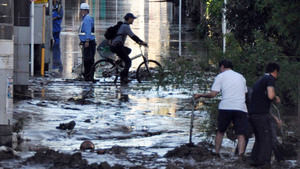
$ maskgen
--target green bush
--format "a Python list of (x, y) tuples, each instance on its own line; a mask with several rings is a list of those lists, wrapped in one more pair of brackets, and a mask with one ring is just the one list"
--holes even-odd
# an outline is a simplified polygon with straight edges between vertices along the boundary
[(247, 81), (247, 85), (251, 87), (255, 83), (258, 78), (264, 74), (265, 70), (265, 66), (270, 62), (274, 62), (278, 63), (281, 67), (279, 78), (276, 84), (276, 88), (277, 92), (282, 98), (282, 103), (287, 106), (296, 106), (297, 102), (297, 79), (299, 79), (299, 74), (300, 62), (295, 61), (289, 59), (290, 57), (284, 55), (281, 48), (277, 45), (275, 41), (271, 39), (265, 40), (263, 35), (259, 32), (254, 32), (255, 39), (254, 43), (250, 44), (246, 44), (242, 47), (232, 34), (227, 35), (227, 46), (226, 53), (222, 56), (221, 49), (214, 45), (213, 41), (210, 41), (208, 47), (210, 48), (210, 52), (209, 57), (213, 58), (214, 62), (216, 63), (224, 58), (228, 59), (232, 61), (234, 66), (234, 69), (244, 75)]

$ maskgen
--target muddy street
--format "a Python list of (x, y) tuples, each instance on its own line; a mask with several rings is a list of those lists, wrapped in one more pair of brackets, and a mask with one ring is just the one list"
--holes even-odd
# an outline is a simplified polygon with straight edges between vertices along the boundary
[[(237, 143), (225, 137), (222, 145), (221, 158), (212, 155), (214, 137), (207, 137), (205, 123), (210, 120), (207, 111), (202, 107), (206, 106), (203, 100), (196, 102), (194, 113), (193, 146), (187, 145), (189, 138), (191, 115), (193, 108), (191, 96), (201, 90), (192, 86), (180, 87), (160, 86), (150, 83), (139, 83), (135, 78), (127, 85), (123, 85), (111, 83), (87, 82), (80, 80), (74, 69), (83, 62), (79, 45), (78, 30), (80, 23), (79, 12), (80, 0), (62, 0), (65, 13), (62, 24), (61, 41), (61, 56), (63, 67), (63, 74), (46, 73), (46, 77), (31, 77), (28, 91), (17, 95), (14, 103), (13, 122), (19, 124), (15, 127), (13, 150), (0, 147), (0, 169), (5, 168), (9, 169), (18, 168), (26, 169), (37, 168), (41, 169), (56, 168), (66, 168), (137, 169), (168, 169), (233, 168), (238, 169), (251, 168), (247, 162), (240, 162), (234, 152)], [(138, 16), (132, 27), (133, 31), (148, 43), (149, 48), (142, 49), (149, 58), (162, 63), (165, 59), (178, 56), (178, 23), (175, 8), (171, 2), (157, 2), (145, 0), (90, 0), (90, 15), (95, 18), (96, 40), (98, 44), (105, 39), (103, 35), (108, 27), (123, 19), (124, 13), (131, 12)], [(190, 47), (199, 42), (193, 34), (190, 23), (186, 22), (183, 26), (182, 37), (183, 52), (185, 56), (196, 56), (203, 57), (207, 56), (206, 49), (202, 46), (192, 51)], [(280, 164), (274, 164), (273, 168), (279, 169), (288, 168), (295, 169), (300, 167), (295, 156)], [(131, 40), (127, 40), (126, 45), (132, 48), (131, 57), (139, 53), (139, 47)], [(132, 62), (131, 73), (133, 73), (142, 61), (140, 57)], [(249, 157), (255, 138), (251, 138), (245, 154)], [(96, 51), (96, 60), (101, 58)], [(294, 144), (299, 144), (297, 139)]]

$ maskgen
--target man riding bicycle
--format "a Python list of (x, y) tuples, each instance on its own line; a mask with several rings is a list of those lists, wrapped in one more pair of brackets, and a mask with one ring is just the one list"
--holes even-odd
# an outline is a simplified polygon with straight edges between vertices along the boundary
[(126, 84), (129, 82), (128, 77), (129, 70), (131, 66), (131, 60), (129, 57), (130, 52), (131, 54), (131, 49), (127, 47), (124, 46), (125, 40), (126, 42), (127, 35), (133, 40), (137, 43), (144, 46), (147, 46), (147, 43), (144, 42), (138, 37), (133, 33), (130, 27), (130, 24), (132, 24), (136, 18), (132, 13), (127, 13), (124, 17), (124, 22), (120, 27), (117, 32), (117, 36), (112, 40), (111, 45), (111, 51), (117, 54), (120, 59), (125, 62), (125, 66), (123, 71), (122, 71), (120, 75), (121, 77), (121, 82), (122, 84)]

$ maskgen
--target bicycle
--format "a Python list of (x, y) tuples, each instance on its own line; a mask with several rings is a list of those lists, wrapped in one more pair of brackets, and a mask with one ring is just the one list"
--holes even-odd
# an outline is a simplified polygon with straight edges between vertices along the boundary
[[(105, 83), (106, 82), (112, 82), (117, 83), (119, 76), (120, 78), (120, 73), (123, 69), (124, 68), (124, 64), (122, 60), (117, 57), (116, 58), (118, 59), (112, 59), (110, 54), (109, 58), (106, 55), (105, 57), (103, 52), (99, 52), (100, 51), (110, 51), (108, 46), (106, 46), (99, 50), (97, 49), (98, 52), (100, 55), (103, 59), (101, 59), (95, 62), (92, 68), (92, 71), (94, 71), (94, 80)], [(144, 55), (141, 44), (140, 46), (139, 44), (140, 51), (141, 53), (129, 59), (134, 60), (140, 57), (144, 58), (143, 59), (143, 62), (139, 65), (136, 71), (136, 79), (137, 79), (139, 83), (144, 82), (148, 82), (153, 81), (156, 79), (158, 79), (163, 71), (161, 64), (157, 61), (148, 59), (148, 57)], [(116, 54), (111, 54), (114, 55)]]

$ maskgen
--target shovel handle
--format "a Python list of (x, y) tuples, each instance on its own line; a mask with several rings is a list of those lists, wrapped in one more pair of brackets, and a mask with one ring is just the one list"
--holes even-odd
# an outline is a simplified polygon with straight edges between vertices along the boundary
[(189, 144), (192, 144), (192, 133), (193, 129), (194, 125), (193, 127), (194, 115), (195, 103), (195, 99), (196, 98), (192, 97), (192, 107), (191, 118), (190, 125), (189, 140)]

